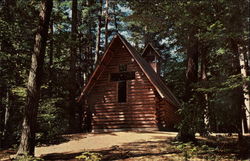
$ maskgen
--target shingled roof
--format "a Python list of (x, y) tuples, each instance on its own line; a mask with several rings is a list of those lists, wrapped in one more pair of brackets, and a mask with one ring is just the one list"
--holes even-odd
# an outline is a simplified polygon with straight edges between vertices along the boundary
[(167, 86), (165, 82), (156, 73), (150, 65), (131, 45), (122, 35), (118, 34), (113, 38), (113, 39), (106, 50), (103, 57), (102, 58), (100, 63), (96, 68), (89, 80), (87, 84), (83, 89), (81, 94), (79, 98), (79, 100), (90, 91), (94, 84), (94, 81), (97, 79), (104, 69), (106, 65), (104, 62), (108, 59), (109, 51), (110, 50), (112, 45), (117, 41), (121, 41), (127, 49), (131, 55), (140, 67), (149, 80), (152, 84), (163, 100), (164, 99), (165, 99), (170, 103), (177, 107), (181, 105), (180, 104), (176, 97), (174, 95)]

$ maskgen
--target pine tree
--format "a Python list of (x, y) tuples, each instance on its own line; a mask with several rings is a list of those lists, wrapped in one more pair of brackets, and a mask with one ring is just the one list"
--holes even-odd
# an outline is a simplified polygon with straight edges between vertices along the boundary
[(37, 33), (35, 37), (35, 39), (34, 50), (32, 54), (31, 67), (28, 80), (27, 91), (28, 95), (27, 96), (27, 100), (25, 108), (24, 120), (22, 125), (22, 129), (21, 140), (19, 146), (19, 148), (17, 154), (20, 155), (25, 154), (34, 155), (35, 142), (36, 124), (38, 106), (40, 95), (40, 91), (42, 76), (42, 72), (46, 47), (46, 43), (48, 35), (48, 32), (50, 17), (53, 5), (52, 0), (43, 0), (41, 3), (40, 10), (40, 14), (39, 25)]

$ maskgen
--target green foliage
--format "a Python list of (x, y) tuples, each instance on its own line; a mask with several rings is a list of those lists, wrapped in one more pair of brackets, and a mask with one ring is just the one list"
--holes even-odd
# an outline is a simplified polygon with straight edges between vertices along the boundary
[(22, 156), (18, 156), (13, 160), (16, 161), (44, 161), (44, 159), (32, 156), (28, 155), (20, 155)]
[(222, 159), (221, 156), (220, 156), (216, 154), (220, 151), (219, 150), (218, 148), (211, 147), (205, 144), (203, 144), (197, 145), (191, 142), (184, 143), (176, 141), (177, 142), (173, 142), (174, 148), (182, 153), (182, 155), (184, 158), (184, 160), (189, 160), (196, 157), (203, 159), (210, 160), (220, 160)]
[(176, 149), (182, 151), (183, 155), (185, 159), (186, 160), (187, 160), (194, 156), (197, 152), (197, 148), (193, 146), (195, 145), (192, 144), (192, 142), (187, 142), (189, 143), (183, 143), (176, 146)]
[(39, 127), (37, 135), (37, 138), (40, 144), (48, 144), (55, 143), (58, 141), (60, 134), (63, 134), (66, 130), (68, 126), (67, 121), (66, 113), (63, 110), (63, 105), (64, 101), (63, 98), (46, 98), (48, 99), (44, 99), (40, 104), (40, 107), (38, 113), (38, 123)]
[(88, 161), (100, 161), (102, 159), (102, 155), (98, 153), (89, 152), (85, 152), (80, 155), (75, 157), (77, 160)]
[[(189, 100), (188, 102), (183, 102), (182, 106), (183, 107), (179, 108), (178, 112), (183, 119), (181, 121), (177, 126), (178, 129), (184, 133), (190, 134), (193, 135), (196, 133), (205, 133), (208, 131), (208, 127), (204, 124), (204, 115), (206, 115), (203, 103), (199, 95), (199, 93), (195, 93), (195, 91), (192, 96)], [(191, 124), (193, 126), (188, 126)]]
[(18, 87), (12, 88), (12, 93), (17, 96), (19, 97), (26, 98), (27, 92), (26, 93), (26, 88), (20, 86)]

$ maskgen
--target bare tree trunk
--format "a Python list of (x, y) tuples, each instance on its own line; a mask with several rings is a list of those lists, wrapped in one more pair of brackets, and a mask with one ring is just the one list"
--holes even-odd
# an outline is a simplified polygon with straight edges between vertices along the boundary
[(106, 5), (106, 9), (105, 22), (105, 48), (107, 48), (108, 42), (109, 31), (108, 31), (109, 17), (109, 11), (108, 13), (109, 7), (109, 0), (106, 0), (106, 4), (104, 5)]
[(31, 68), (29, 74), (28, 82), (27, 87), (27, 103), (24, 110), (24, 120), (22, 126), (21, 139), (19, 147), (17, 153), (17, 155), (34, 155), (35, 142), (35, 138), (36, 122), (38, 106), (40, 95), (40, 91), (42, 76), (42, 72), (46, 47), (46, 43), (48, 35), (48, 30), (50, 18), (51, 13), (53, 5), (53, 1), (51, 0), (42, 0), (40, 8), (39, 22), (38, 31), (35, 37), (34, 51), (33, 51), (32, 55)]
[(53, 64), (53, 53), (54, 47), (53, 32), (54, 34), (53, 29), (53, 22), (51, 19), (50, 24), (50, 28), (49, 26), (50, 30), (50, 39), (49, 54), (49, 96), (52, 97), (52, 82), (53, 70), (53, 66), (52, 68)]
[[(88, 41), (87, 39), (88, 44), (86, 46), (86, 52), (87, 58), (87, 62), (84, 62), (88, 64), (87, 71), (88, 75), (88, 79), (89, 77), (92, 73), (93, 69), (94, 59), (93, 55), (94, 55), (92, 52), (94, 36), (92, 32), (93, 28), (93, 26), (91, 25), (93, 22), (93, 20), (91, 19), (89, 19), (88, 24), (89, 22), (87, 34), (87, 37)], [(87, 0), (86, 2), (86, 6), (90, 8), (93, 6), (94, 2), (93, 0)], [(91, 15), (93, 11), (91, 10), (90, 9), (88, 15)]]
[(3, 130), (3, 134), (2, 134), (4, 139), (5, 141), (7, 137), (8, 125), (9, 120), (10, 116), (10, 106), (11, 108), (10, 101), (10, 89), (7, 88), (6, 93), (6, 104), (5, 108), (4, 121)]
[[(192, 90), (191, 83), (196, 83), (198, 80), (198, 58), (199, 54), (198, 45), (198, 39), (194, 36), (196, 32), (194, 29), (189, 34), (188, 40), (189, 42), (187, 49), (187, 62), (186, 77), (185, 102), (190, 102), (190, 100), (192, 97), (194, 93)], [(181, 130), (180, 128), (177, 138), (180, 140), (186, 142), (195, 140), (195, 133), (194, 131), (190, 131), (190, 127), (193, 126), (191, 122), (187, 123), (185, 123), (185, 126), (184, 124)]]
[[(2, 146), (2, 141), (3, 137), (2, 139), (3, 127), (4, 126), (2, 122), (3, 115), (2, 117), (3, 112), (3, 108), (0, 108), (0, 149)], [(3, 96), (3, 92), (4, 88), (2, 87), (2, 83), (0, 83), (0, 91), (1, 89), (0, 98), (0, 107), (3, 107), (4, 106), (3, 101), (4, 97)], [(1, 70), (0, 73), (2, 76)], [(1, 64), (1, 60), (0, 58), (0, 62)]]
[(116, 33), (118, 33), (118, 27), (117, 18), (116, 9), (116, 5), (114, 1), (113, 6), (114, 17), (114, 21), (115, 29)]
[[(207, 81), (207, 51), (206, 53), (207, 49), (208, 48), (202, 48), (201, 53), (201, 81)], [(204, 119), (205, 131), (203, 131), (202, 135), (207, 135), (207, 131), (206, 129), (208, 128), (209, 124), (209, 120), (207, 116), (208, 116), (208, 95), (207, 93), (203, 93), (202, 96), (201, 101), (202, 99), (202, 104), (204, 107)]]
[(98, 18), (98, 26), (96, 38), (96, 52), (94, 60), (94, 65), (95, 67), (98, 61), (99, 56), (100, 44), (101, 31), (102, 21), (102, 4), (103, 6), (102, 0), (100, 0), (100, 8)]
[[(243, 116), (243, 106), (244, 102), (243, 98), (243, 93), (242, 88), (239, 87), (232, 90), (234, 102), (232, 105), (236, 107), (235, 108), (237, 112), (238, 116), (236, 119), (236, 124), (235, 126), (237, 131), (238, 137), (238, 143), (240, 151), (240, 155), (242, 153), (243, 139), (243, 130), (242, 121), (244, 120)], [(236, 39), (231, 39), (230, 41), (231, 45), (231, 49), (234, 54), (234, 56), (232, 59), (232, 66), (234, 70), (232, 74), (237, 75), (235, 74), (240, 74), (241, 70), (240, 64), (239, 61), (239, 51), (238, 46), (239, 41), (235, 40)]]
[[(244, 100), (245, 109), (244, 112), (246, 116), (246, 123), (247, 125), (243, 128), (245, 133), (250, 132), (250, 101), (249, 90), (249, 86), (247, 82), (245, 81), (244, 81), (247, 77), (248, 76), (247, 69), (248, 69), (247, 62), (247, 52), (250, 52), (242, 47), (244, 46), (242, 46), (238, 44), (239, 60), (241, 71), (242, 78), (244, 82), (242, 88), (243, 92)], [(244, 127), (244, 120), (243, 122), (243, 127)]]
[(75, 99), (77, 90), (76, 75), (76, 68), (77, 52), (77, 48), (76, 44), (77, 38), (77, 2), (78, 4), (77, 0), (72, 0), (72, 13), (71, 39), (72, 43), (70, 49), (70, 68), (69, 72), (70, 77), (69, 77), (71, 84), (69, 88), (69, 132), (75, 132), (76, 128), (76, 109), (77, 104)]

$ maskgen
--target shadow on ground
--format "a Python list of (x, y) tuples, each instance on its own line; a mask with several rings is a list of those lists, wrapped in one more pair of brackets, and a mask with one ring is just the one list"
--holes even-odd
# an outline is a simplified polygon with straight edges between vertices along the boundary
[(46, 138), (38, 139), (37, 142), (38, 142), (38, 146), (43, 146), (56, 145), (66, 142), (70, 141), (69, 137), (57, 136), (56, 137), (48, 138), (50, 139)]
[[(183, 151), (177, 150), (179, 149), (174, 148), (173, 142), (173, 138), (169, 138), (165, 141), (150, 141), (136, 142), (124, 144), (120, 146), (114, 146), (108, 149), (101, 150), (97, 151), (91, 151), (102, 155), (102, 161), (123, 160), (135, 161), (148, 159), (151, 160), (176, 160), (183, 159)], [(204, 156), (208, 156), (213, 155), (220, 157), (220, 158), (237, 160), (248, 159), (250, 158), (250, 136), (245, 136), (245, 143), (243, 148), (244, 152), (240, 156), (240, 152), (236, 137), (220, 136), (211, 136), (207, 137), (199, 137), (198, 142), (197, 140), (196, 146), (208, 145), (209, 147), (218, 148), (211, 155), (210, 152), (203, 152), (195, 156), (197, 159), (204, 160)], [(43, 159), (48, 160), (76, 160), (75, 157), (81, 155), (81, 153), (55, 153), (42, 156)]]
[[(98, 153), (102, 155), (102, 161), (109, 161), (123, 159), (130, 159), (137, 158), (136, 160), (138, 160), (138, 158), (146, 158), (154, 157), (161, 158), (161, 160), (171, 160), (165, 155), (181, 153), (180, 152), (176, 150), (171, 148), (169, 142), (170, 140), (166, 141), (153, 141), (137, 142), (125, 144), (121, 146), (114, 146), (106, 150), (95, 151), (91, 151), (97, 153)], [(48, 160), (73, 160), (77, 156), (82, 154), (80, 153), (76, 153), (72, 154), (68, 153), (63, 153), (57, 154), (59, 153), (52, 153), (54, 154), (49, 154), (45, 156), (42, 156), (43, 159)]]

